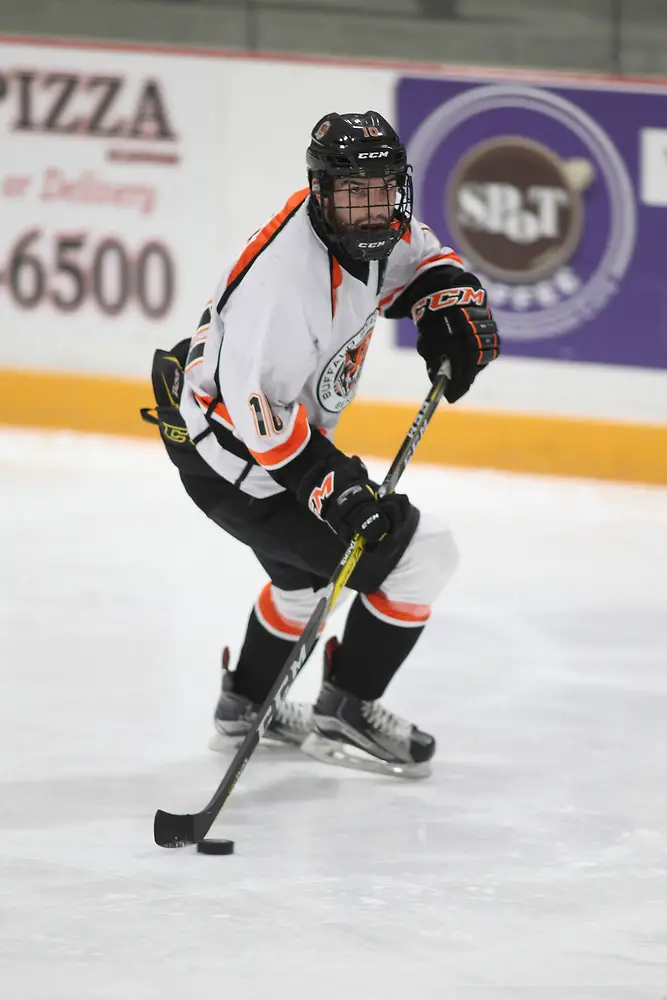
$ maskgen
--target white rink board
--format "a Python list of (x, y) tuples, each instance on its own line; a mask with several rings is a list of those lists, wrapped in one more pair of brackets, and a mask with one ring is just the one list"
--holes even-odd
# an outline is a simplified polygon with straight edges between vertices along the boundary
[[(312, 124), (326, 112), (373, 108), (392, 118), (398, 69), (300, 61), (249, 59), (114, 48), (0, 43), (0, 63), (9, 87), (0, 107), (3, 159), (0, 177), (0, 367), (69, 371), (146, 378), (155, 346), (167, 347), (191, 333), (222, 269), (237, 255), (245, 240), (284, 204), (290, 194), (305, 184), (304, 151)], [(659, 423), (667, 422), (667, 373), (503, 357), (461, 407)], [(380, 320), (359, 392), (361, 398), (417, 400), (424, 394), (424, 374), (421, 359), (395, 347), (393, 325)], [(118, 161), (129, 153), (169, 154), (174, 163)], [(114, 81), (109, 108), (97, 123), (105, 85), (98, 78)], [(73, 89), (66, 105), (52, 123), (56, 99), (68, 85)], [(166, 122), (171, 138), (151, 139), (149, 126)], [(173, 270), (173, 297), (165, 289), (165, 258)], [(53, 297), (35, 291), (40, 271)], [(141, 303), (141, 294), (158, 315), (151, 317)], [(124, 267), (128, 283), (123, 295), (119, 275)], [(149, 247), (148, 266), (141, 269), (141, 254)], [(126, 137), (134, 124), (145, 137)], [(119, 135), (90, 134), (117, 130)]]
[[(361, 91), (365, 102), (390, 115), (391, 73), (374, 69), (352, 73), (329, 66), (305, 66), (158, 53), (0, 44), (0, 60), (11, 85), (0, 110), (3, 151), (0, 191), (21, 189), (23, 194), (0, 195), (0, 259), (8, 270), (0, 299), (0, 365), (146, 376), (154, 346), (168, 346), (191, 333), (226, 263), (235, 258), (249, 236), (282, 206), (292, 192), (306, 185), (304, 152), (311, 126), (334, 101), (354, 108)], [(149, 317), (133, 293), (114, 315), (104, 315), (92, 272), (101, 243), (116, 240), (130, 261), (149, 240), (163, 245), (174, 265), (173, 305), (156, 319)], [(61, 250), (61, 258), (81, 268), (87, 288), (81, 304), (72, 306), (78, 280), (58, 269), (58, 239), (82, 239), (81, 249)], [(106, 252), (103, 296), (115, 310), (121, 299), (115, 249)], [(35, 279), (29, 257), (40, 261), (53, 293), (31, 308)], [(114, 80), (118, 89), (101, 121), (93, 122), (107, 91), (100, 78)], [(173, 157), (173, 163), (123, 162), (109, 157), (141, 154)], [(11, 260), (15, 260), (23, 306), (9, 291)], [(52, 124), (55, 104), (68, 85), (66, 77), (72, 79), (72, 95)], [(95, 134), (61, 134), (85, 117)], [(163, 305), (164, 291), (158, 278), (147, 291), (154, 304)], [(36, 229), (40, 234), (21, 251), (15, 248), (22, 236)], [(148, 138), (126, 137), (138, 117)], [(167, 138), (150, 139), (151, 124), (170, 132)], [(97, 134), (118, 129), (119, 137)], [(113, 191), (116, 202), (102, 201)]]

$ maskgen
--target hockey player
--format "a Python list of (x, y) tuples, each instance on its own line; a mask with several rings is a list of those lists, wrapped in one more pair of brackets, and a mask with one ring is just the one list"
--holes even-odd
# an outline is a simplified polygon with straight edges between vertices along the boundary
[(180, 411), (198, 456), (181, 478), (190, 497), (217, 525), (250, 547), (270, 578), (252, 609), (235, 671), (230, 670), (228, 649), (224, 651), (222, 689), (214, 720), (220, 739), (242, 738), (311, 614), (351, 536), (360, 531), (368, 545), (348, 584), (355, 595), (341, 640), (330, 638), (324, 651), (324, 680), (314, 708), (285, 701), (272, 725), (271, 737), (299, 745), (318, 758), (406, 775), (424, 772), (435, 749), (435, 738), (385, 709), (379, 699), (423, 632), (433, 604), (455, 569), (458, 554), (448, 527), (432, 516), (421, 515), (405, 495), (393, 494), (380, 500), (361, 460), (338, 450), (332, 438), (341, 411), (353, 400), (377, 316), (414, 318), (420, 352), (432, 381), (445, 358), (452, 367), (447, 399), (452, 404), (467, 392), (478, 373), (499, 354), (499, 336), (479, 280), (465, 269), (459, 256), (412, 216), (411, 169), (396, 132), (379, 113), (359, 114), (328, 114), (315, 125), (307, 151), (308, 187), (291, 196), (282, 211), (256, 233), (222, 277), (188, 346)]

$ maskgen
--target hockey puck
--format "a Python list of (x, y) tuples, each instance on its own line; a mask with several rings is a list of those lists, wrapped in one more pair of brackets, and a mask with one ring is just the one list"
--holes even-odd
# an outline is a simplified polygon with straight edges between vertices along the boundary
[(234, 841), (225, 839), (209, 839), (201, 841), (196, 844), (196, 849), (198, 853), (213, 855), (230, 855), (234, 853)]

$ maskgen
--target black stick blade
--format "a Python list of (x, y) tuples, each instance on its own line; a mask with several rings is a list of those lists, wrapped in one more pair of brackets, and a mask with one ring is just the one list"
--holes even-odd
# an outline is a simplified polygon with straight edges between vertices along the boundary
[(154, 838), (157, 845), (166, 848), (176, 848), (196, 843), (195, 828), (195, 817), (190, 814), (181, 815), (173, 814), (158, 809), (155, 815), (154, 824)]

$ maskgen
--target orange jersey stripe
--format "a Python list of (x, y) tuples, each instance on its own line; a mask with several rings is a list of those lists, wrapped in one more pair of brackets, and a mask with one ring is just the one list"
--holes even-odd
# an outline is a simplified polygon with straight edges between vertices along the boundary
[(310, 427), (308, 423), (306, 407), (302, 404), (298, 404), (297, 414), (289, 437), (285, 442), (266, 451), (254, 451), (249, 448), (250, 452), (260, 465), (266, 468), (278, 468), (286, 464), (300, 452), (306, 444), (310, 437)]
[(336, 257), (332, 258), (331, 281), (332, 316), (335, 316), (337, 305), (337, 290), (342, 283), (343, 280), (342, 269)]
[(379, 308), (382, 309), (393, 300), (398, 297), (401, 292), (408, 286), (402, 285), (397, 288), (384, 298), (380, 300), (379, 304)]
[(278, 213), (259, 231), (255, 234), (238, 259), (227, 280), (227, 289), (250, 264), (261, 251), (287, 218), (308, 196), (310, 192), (307, 187), (292, 195), (282, 210)]
[[(220, 402), (217, 404), (212, 412), (219, 416), (233, 428), (234, 425), (228, 410), (224, 404)], [(212, 397), (205, 395), (201, 395), (194, 393), (195, 398), (202, 408), (207, 411), (212, 401)]]
[(430, 264), (439, 261), (453, 260), (462, 265), (463, 262), (460, 256), (456, 252), (451, 252), (446, 254), (438, 254), (430, 257), (421, 262), (417, 267), (417, 271)]
[[(438, 261), (445, 261), (452, 260), (463, 265), (463, 262), (459, 255), (452, 251), (451, 253), (434, 255), (421, 262), (416, 269), (416, 273), (422, 268)], [(379, 302), (379, 309), (383, 309), (387, 306), (392, 303), (408, 285), (403, 285), (393, 291)]]

